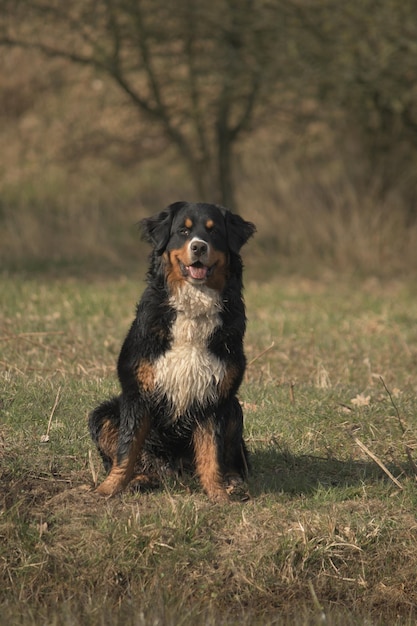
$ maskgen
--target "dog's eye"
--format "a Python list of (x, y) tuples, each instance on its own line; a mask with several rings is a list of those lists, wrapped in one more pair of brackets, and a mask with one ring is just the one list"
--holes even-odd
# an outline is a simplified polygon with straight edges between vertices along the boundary
[(185, 237), (189, 235), (190, 233), (190, 229), (186, 227), (183, 227), (178, 230), (180, 231), (178, 231), (181, 236), (185, 236)]

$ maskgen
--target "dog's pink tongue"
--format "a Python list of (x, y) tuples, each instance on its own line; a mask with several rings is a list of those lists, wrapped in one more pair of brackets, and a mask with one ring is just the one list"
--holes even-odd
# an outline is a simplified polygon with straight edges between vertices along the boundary
[(194, 279), (196, 279), (201, 280), (205, 278), (207, 273), (207, 267), (201, 266), (202, 267), (189, 266), (188, 268), (190, 276)]

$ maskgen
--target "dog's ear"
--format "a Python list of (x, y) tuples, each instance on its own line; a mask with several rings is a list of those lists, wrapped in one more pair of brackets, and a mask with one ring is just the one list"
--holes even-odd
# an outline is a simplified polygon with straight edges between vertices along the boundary
[(186, 202), (175, 202), (158, 214), (149, 218), (143, 219), (140, 224), (142, 229), (143, 235), (146, 240), (153, 245), (155, 250), (158, 255), (162, 255), (166, 247), (170, 237), (172, 221), (177, 212), (184, 206), (186, 205)]
[(225, 210), (224, 214), (229, 248), (234, 253), (238, 254), (241, 248), (256, 231), (256, 227), (252, 222), (246, 221), (238, 215)]

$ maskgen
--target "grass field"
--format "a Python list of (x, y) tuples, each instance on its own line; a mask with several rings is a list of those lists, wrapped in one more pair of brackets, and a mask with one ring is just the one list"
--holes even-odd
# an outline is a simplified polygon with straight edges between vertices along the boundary
[(250, 498), (237, 498), (229, 506), (210, 504), (194, 479), (168, 480), (162, 489), (141, 495), (126, 493), (109, 501), (96, 497), (91, 487), (103, 476), (100, 462), (87, 434), (87, 413), (99, 401), (117, 390), (115, 365), (120, 345), (131, 321), (135, 303), (143, 286), (140, 272), (133, 278), (53, 278), (49, 276), (1, 275), (0, 388), (0, 624), (84, 625), (295, 624), (413, 624), (417, 619), (417, 551), (417, 436), (417, 286), (407, 282), (351, 281), (310, 281), (276, 276), (263, 283), (248, 266), (246, 298), (249, 319), (246, 346), (249, 366), (240, 396), (245, 411), (246, 437), (254, 466), (248, 488)]

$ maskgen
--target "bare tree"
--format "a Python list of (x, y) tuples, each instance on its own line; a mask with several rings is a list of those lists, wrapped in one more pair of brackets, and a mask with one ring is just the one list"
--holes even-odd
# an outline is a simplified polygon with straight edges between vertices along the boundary
[(145, 121), (156, 124), (186, 163), (199, 197), (214, 200), (231, 207), (235, 206), (233, 175), (233, 162), (235, 146), (244, 133), (250, 131), (260, 104), (266, 102), (273, 92), (268, 86), (277, 64), (275, 50), (280, 41), (277, 27), (276, 2), (270, 3), (259, 0), (186, 0), (83, 0), (67, 3), (56, 0), (3, 0), (3, 19), (0, 43), (40, 50), (47, 56), (65, 58), (76, 63), (90, 66), (109, 77), (114, 82)]

